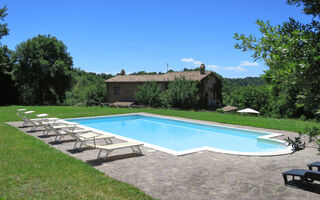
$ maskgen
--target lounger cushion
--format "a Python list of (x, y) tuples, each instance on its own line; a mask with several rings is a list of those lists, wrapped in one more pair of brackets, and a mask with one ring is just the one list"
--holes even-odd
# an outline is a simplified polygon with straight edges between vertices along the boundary
[(131, 147), (142, 146), (143, 144), (144, 143), (136, 142), (121, 142), (123, 143), (119, 143), (107, 145), (91, 145), (87, 144), (87, 146), (90, 146), (98, 149), (107, 150), (107, 151), (109, 150), (113, 150), (125, 148)]
[[(115, 137), (112, 135), (100, 134), (92, 132), (88, 132), (87, 130), (87, 133), (81, 134), (77, 136), (83, 139), (102, 139)], [(73, 132), (77, 133), (80, 133), (86, 130), (78, 130), (81, 132), (75, 131)]]

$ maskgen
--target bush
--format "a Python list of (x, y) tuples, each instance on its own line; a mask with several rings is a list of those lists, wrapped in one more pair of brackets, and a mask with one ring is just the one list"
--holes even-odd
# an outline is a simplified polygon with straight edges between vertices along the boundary
[(168, 84), (168, 88), (161, 96), (161, 100), (163, 105), (167, 107), (176, 108), (193, 108), (198, 104), (200, 97), (197, 86), (197, 82), (194, 82), (186, 80), (184, 76), (179, 78), (174, 78), (176, 79)]
[(318, 149), (320, 155), (320, 129), (316, 127), (309, 128), (311, 127), (306, 127), (304, 131), (303, 132), (299, 132), (299, 137), (294, 137), (296, 138), (292, 139), (289, 137), (286, 139), (285, 140), (289, 143), (287, 144), (292, 145), (294, 151), (299, 151), (304, 149), (305, 147), (305, 142), (302, 142), (301, 137), (301, 135), (304, 135), (308, 137), (309, 142), (315, 142), (318, 146), (317, 150)]
[(147, 106), (156, 107), (161, 105), (160, 98), (161, 90), (159, 85), (155, 82), (148, 82), (143, 85), (144, 86), (139, 87), (138, 91), (135, 94), (135, 96), (137, 100), (139, 103), (140, 104)]
[(286, 137), (288, 138), (284, 140), (287, 141), (289, 146), (290, 145), (291, 145), (294, 152), (299, 151), (305, 149), (305, 142), (302, 142), (301, 138), (301, 134), (299, 134), (299, 137), (294, 137), (294, 139), (289, 138), (291, 137)]

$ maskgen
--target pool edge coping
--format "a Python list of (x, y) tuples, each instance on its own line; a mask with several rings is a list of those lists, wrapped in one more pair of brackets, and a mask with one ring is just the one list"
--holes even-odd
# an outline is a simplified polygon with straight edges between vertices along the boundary
[[(83, 128), (89, 129), (95, 132), (102, 134), (107, 134), (112, 135), (122, 140), (140, 142), (144, 144), (144, 146), (148, 147), (152, 149), (160, 151), (177, 156), (181, 156), (189, 154), (197, 153), (203, 151), (210, 151), (218, 153), (228, 154), (232, 155), (249, 156), (255, 156), (259, 157), (268, 156), (277, 156), (289, 154), (294, 153), (291, 147), (287, 145), (287, 142), (279, 139), (274, 139), (274, 137), (284, 136), (282, 133), (275, 133), (267, 131), (254, 130), (254, 129), (250, 130), (250, 127), (248, 126), (241, 128), (231, 126), (227, 126), (230, 124), (224, 124), (217, 122), (213, 122), (202, 120), (184, 118), (164, 115), (154, 114), (142, 112), (136, 113), (129, 113), (109, 115), (85, 117), (67, 118), (64, 119), (72, 119), (95, 118), (110, 117), (119, 116), (123, 116), (138, 115), (156, 117), (161, 118), (181, 121), (201, 124), (204, 125), (215, 126), (227, 128), (231, 128), (235, 129), (242, 130), (253, 131), (262, 133), (266, 133), (269, 135), (258, 136), (258, 139), (268, 140), (274, 142), (281, 143), (287, 146), (287, 148), (283, 150), (279, 151), (271, 152), (259, 152), (261, 153), (253, 152), (247, 152), (229, 151), (207, 146), (181, 151), (177, 151), (155, 145), (136, 140), (105, 131), (100, 130), (79, 124), (78, 127)], [(281, 131), (279, 130), (271, 130), (274, 131)], [(236, 126), (242, 126), (241, 124)], [(251, 127), (254, 128), (260, 128), (256, 127)]]

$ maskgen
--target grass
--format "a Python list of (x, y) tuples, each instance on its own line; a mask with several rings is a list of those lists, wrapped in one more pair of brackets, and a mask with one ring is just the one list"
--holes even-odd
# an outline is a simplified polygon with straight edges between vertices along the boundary
[[(152, 198), (133, 186), (116, 180), (109, 177), (81, 161), (62, 153), (39, 140), (23, 133), (3, 122), (8, 121), (17, 120), (14, 115), (15, 107), (0, 107), (0, 199), (120, 199), (152, 199)], [(54, 109), (51, 106), (48, 110)]]
[(82, 117), (103, 115), (120, 114), (125, 113), (142, 112), (146, 112), (156, 114), (164, 115), (181, 117), (185, 118), (202, 120), (233, 124), (240, 125), (244, 125), (256, 127), (296, 132), (303, 131), (306, 126), (311, 126), (320, 127), (320, 123), (315, 122), (298, 120), (294, 119), (280, 119), (260, 117), (250, 116), (245, 116), (237, 114), (226, 114), (214, 112), (194, 111), (169, 110), (165, 109), (146, 109), (112, 108), (90, 107), (83, 107), (61, 106), (35, 106), (31, 107), (21, 106), (10, 106), (6, 107), (0, 107), (0, 121), (16, 121), (20, 119), (15, 115), (16, 109), (21, 108), (25, 108), (36, 111), (36, 113), (48, 113), (51, 117), (65, 118)]
[(49, 106), (36, 106), (32, 107), (20, 106), (10, 106), (6, 107), (0, 107), (0, 199), (108, 199), (153, 199), (138, 189), (128, 184), (120, 182), (106, 176), (85, 163), (62, 153), (37, 139), (27, 135), (12, 127), (4, 123), (7, 121), (16, 121), (20, 119), (15, 115), (16, 109), (24, 107), (37, 113), (47, 113), (52, 117), (66, 118), (92, 116), (139, 112), (144, 112), (195, 119), (250, 126), (299, 132), (303, 130), (306, 126), (315, 126), (320, 128), (319, 123), (288, 119), (277, 119), (248, 116), (243, 116), (235, 114), (224, 114), (212, 112), (188, 111), (157, 109), (124, 109), (92, 107)]

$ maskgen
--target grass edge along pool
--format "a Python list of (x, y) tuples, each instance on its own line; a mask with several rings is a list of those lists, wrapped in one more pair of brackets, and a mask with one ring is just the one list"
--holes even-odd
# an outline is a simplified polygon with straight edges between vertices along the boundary
[[(245, 129), (209, 124), (210, 122), (194, 120), (151, 114), (131, 113), (133, 114), (126, 114), (92, 117), (67, 119), (71, 121), (79, 123), (81, 127), (89, 128), (102, 134), (105, 133), (112, 134), (118, 138), (128, 141), (136, 141), (143, 142), (148, 147), (175, 155), (182, 155), (205, 150), (229, 154), (259, 156), (267, 156), (288, 154), (292, 152), (291, 147), (287, 146), (284, 141), (274, 139), (270, 139), (282, 134), (271, 133)], [(238, 146), (246, 148), (247, 144), (243, 145), (246, 141), (248, 144), (255, 145), (262, 147), (272, 145), (278, 148), (275, 150), (260, 152), (237, 150)], [(214, 145), (202, 145), (201, 140), (212, 140), (218, 147)], [(189, 144), (190, 148), (181, 146), (186, 149), (178, 149), (180, 139), (185, 144)], [(209, 138), (218, 135), (218, 138)], [(255, 141), (258, 144), (250, 144)], [(220, 143), (222, 142), (223, 144), (222, 149)], [(224, 147), (228, 145), (230, 149)], [(155, 134), (153, 138), (151, 134)], [(192, 146), (195, 142), (195, 147)], [(174, 137), (176, 133), (178, 136)], [(239, 142), (236, 140), (240, 138)], [(161, 132), (162, 130), (166, 132)], [(197, 142), (199, 143), (197, 147)]]

